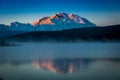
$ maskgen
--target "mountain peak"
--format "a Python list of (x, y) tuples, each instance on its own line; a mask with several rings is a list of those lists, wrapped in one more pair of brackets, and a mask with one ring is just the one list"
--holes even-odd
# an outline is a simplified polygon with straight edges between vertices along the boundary
[(87, 25), (88, 23), (92, 23), (86, 19), (79, 16), (80, 15), (75, 15), (71, 13), (59, 12), (61, 13), (57, 13), (53, 15), (48, 17), (44, 17), (40, 19), (33, 22), (33, 25), (59, 25), (64, 23), (65, 24), (71, 24), (69, 23), (74, 24), (82, 24), (80, 25), (85, 24)]
[(14, 22), (10, 22), (12, 23), (8, 24), (8, 26), (16, 26), (22, 23), (16, 21)]
[(56, 24), (51, 20), (55, 19), (58, 20), (68, 17), (68, 14), (64, 12), (59, 12), (61, 13), (57, 13), (53, 15), (48, 17), (44, 17), (38, 20), (35, 20), (33, 23), (33, 25), (46, 25), (47, 24), (52, 25)]
[(59, 13), (58, 13), (52, 16), (49, 17), (52, 19), (59, 19), (67, 17), (68, 14), (63, 12)]

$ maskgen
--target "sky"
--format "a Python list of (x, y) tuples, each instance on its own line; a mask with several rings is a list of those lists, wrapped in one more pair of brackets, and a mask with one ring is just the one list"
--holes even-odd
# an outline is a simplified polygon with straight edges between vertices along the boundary
[(82, 17), (86, 18), (90, 21), (94, 23), (99, 26), (103, 26), (110, 25), (120, 24), (120, 0), (0, 0), (0, 24), (9, 24), (10, 22), (19, 21), (17, 22), (27, 23), (31, 23), (37, 19), (39, 19), (45, 16), (50, 16), (60, 12), (63, 12), (76, 14)]

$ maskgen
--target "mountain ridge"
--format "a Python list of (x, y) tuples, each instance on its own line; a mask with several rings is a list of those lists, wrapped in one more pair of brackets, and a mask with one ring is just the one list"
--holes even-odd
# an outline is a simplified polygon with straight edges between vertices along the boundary
[(51, 31), (69, 29), (76, 28), (91, 27), (95, 27), (97, 26), (93, 23), (84, 18), (81, 17), (77, 15), (66, 13), (62, 12), (63, 13), (58, 13), (52, 16), (46, 17), (44, 17), (38, 20), (33, 22), (33, 24), (27, 23), (22, 23), (15, 21), (17, 22), (12, 22), (8, 25), (0, 24), (0, 29), (1, 31), (4, 27), (4, 31), (6, 28), (6, 30), (17, 31), (24, 31), (28, 32), (35, 31)]

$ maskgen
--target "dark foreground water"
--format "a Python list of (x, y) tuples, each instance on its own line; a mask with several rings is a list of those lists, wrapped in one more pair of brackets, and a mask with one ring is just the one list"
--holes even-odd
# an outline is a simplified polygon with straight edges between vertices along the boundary
[(120, 80), (120, 43), (22, 43), (22, 46), (0, 47), (0, 80)]

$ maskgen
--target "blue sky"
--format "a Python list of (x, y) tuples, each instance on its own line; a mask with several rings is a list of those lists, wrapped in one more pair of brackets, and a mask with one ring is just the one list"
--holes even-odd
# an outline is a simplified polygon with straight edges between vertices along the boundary
[(92, 22), (98, 25), (104, 25), (119, 24), (120, 22), (120, 0), (0, 0), (0, 24), (9, 24), (11, 22), (17, 21), (27, 23), (31, 23), (35, 20), (41, 18), (45, 16), (49, 16), (54, 14), (56, 13), (63, 12), (76, 14), (86, 18)]

